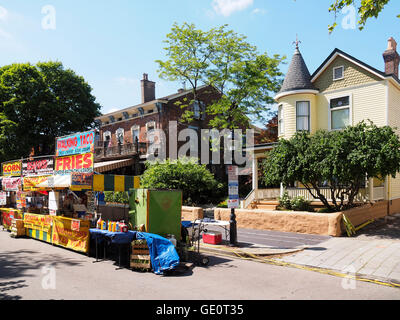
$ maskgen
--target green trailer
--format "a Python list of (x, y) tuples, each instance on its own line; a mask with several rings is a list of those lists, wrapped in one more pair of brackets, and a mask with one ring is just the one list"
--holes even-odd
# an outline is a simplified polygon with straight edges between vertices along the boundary
[(182, 191), (166, 191), (142, 189), (130, 189), (129, 205), (130, 207), (130, 220), (133, 226), (139, 227), (139, 226), (144, 225), (147, 233), (157, 234), (163, 237), (167, 237), (168, 234), (175, 236), (178, 241), (181, 241), (181, 221), (182, 199)]

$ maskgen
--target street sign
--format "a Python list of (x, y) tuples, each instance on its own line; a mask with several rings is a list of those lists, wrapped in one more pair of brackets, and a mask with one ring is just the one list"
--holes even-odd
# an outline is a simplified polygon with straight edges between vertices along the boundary
[(235, 209), (235, 208), (239, 208), (240, 204), (239, 197), (239, 192), (238, 171), (238, 167), (236, 166), (228, 166), (228, 185), (229, 191), (228, 208)]

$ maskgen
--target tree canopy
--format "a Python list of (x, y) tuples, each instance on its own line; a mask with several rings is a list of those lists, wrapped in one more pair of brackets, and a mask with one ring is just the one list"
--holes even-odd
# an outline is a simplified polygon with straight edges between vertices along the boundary
[[(336, 0), (330, 5), (329, 11), (334, 13), (336, 19), (337, 12), (341, 10), (347, 6), (353, 5), (357, 7), (358, 13), (360, 18), (358, 22), (358, 26), (361, 31), (365, 26), (368, 20), (372, 18), (378, 18), (379, 15), (385, 7), (391, 0), (360, 0), (360, 2), (355, 0)], [(336, 21), (333, 25), (329, 26), (329, 31), (332, 32), (336, 28), (337, 24)], [(398, 14), (397, 17), (400, 17)]]
[(222, 184), (218, 183), (215, 179), (213, 174), (207, 169), (205, 165), (201, 165), (197, 164), (197, 159), (182, 158), (174, 161), (168, 159), (162, 162), (148, 162), (146, 170), (141, 178), (141, 186), (145, 188), (167, 190), (182, 190), (183, 194), (183, 203), (189, 205), (210, 203), (214, 201), (219, 202), (222, 194), (226, 194)]
[[(270, 184), (282, 182), (286, 186), (299, 182), (306, 188), (315, 199), (320, 199), (329, 211), (338, 211), (347, 209), (353, 206), (356, 197), (367, 178), (377, 178), (381, 179), (387, 176), (395, 177), (400, 170), (400, 143), (399, 138), (390, 126), (378, 127), (372, 123), (362, 122), (355, 126), (349, 127), (341, 131), (327, 131), (321, 130), (312, 135), (307, 132), (299, 132), (289, 140), (281, 139), (274, 150), (268, 154), (268, 158), (264, 164), (264, 178), (266, 183)], [(332, 204), (321, 192), (322, 187), (330, 189)]]
[(227, 25), (205, 31), (196, 28), (194, 24), (185, 23), (181, 26), (175, 23), (167, 37), (165, 50), (166, 61), (158, 60), (160, 77), (166, 80), (183, 82), (188, 83), (193, 93), (193, 100), (184, 102), (181, 106), (185, 111), (182, 120), (188, 122), (193, 120), (193, 110), (190, 108), (194, 101), (199, 100), (198, 90), (203, 85), (211, 86), (219, 91), (222, 97), (208, 106), (204, 112), (213, 117), (209, 124), (215, 128), (230, 129), (248, 125), (251, 118), (258, 120), (265, 120), (264, 116), (269, 109), (267, 106), (274, 103), (272, 95), (280, 89), (283, 79), (283, 75), (278, 68), (285, 58), (278, 55), (271, 57), (266, 53), (260, 54), (255, 46), (251, 45), (244, 36), (227, 29)]
[(33, 149), (36, 155), (54, 154), (55, 138), (75, 132), (86, 130), (94, 126), (94, 118), (100, 115), (101, 106), (97, 103), (95, 97), (91, 94), (92, 89), (83, 77), (76, 75), (74, 71), (64, 68), (61, 62), (41, 62), (34, 65), (29, 63), (8, 65), (0, 68), (0, 157), (1, 161), (27, 157)]

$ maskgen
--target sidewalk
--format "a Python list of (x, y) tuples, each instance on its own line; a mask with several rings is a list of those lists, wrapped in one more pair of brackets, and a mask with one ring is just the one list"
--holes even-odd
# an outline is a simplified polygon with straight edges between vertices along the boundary
[(356, 237), (350, 238), (346, 237), (336, 238), (329, 238), (324, 241), (314, 245), (307, 245), (299, 246), (288, 249), (281, 249), (264, 245), (251, 244), (251, 243), (239, 244), (238, 248), (232, 248), (224, 245), (220, 246), (211, 246), (202, 244), (201, 248), (204, 253), (227, 254), (234, 256), (255, 256), (267, 258), (283, 265), (298, 267), (306, 267), (313, 268), (315, 271), (319, 269), (332, 271), (342, 275), (349, 275), (361, 279), (367, 279), (379, 281), (386, 283), (400, 284), (400, 216), (395, 217), (390, 217), (387, 221), (379, 220), (360, 231)]

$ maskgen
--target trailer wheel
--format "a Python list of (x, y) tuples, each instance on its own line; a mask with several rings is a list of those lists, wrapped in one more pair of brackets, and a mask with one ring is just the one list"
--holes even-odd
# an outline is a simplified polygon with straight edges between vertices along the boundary
[(201, 262), (201, 263), (203, 266), (207, 266), (209, 263), (209, 258), (207, 257), (202, 257)]

